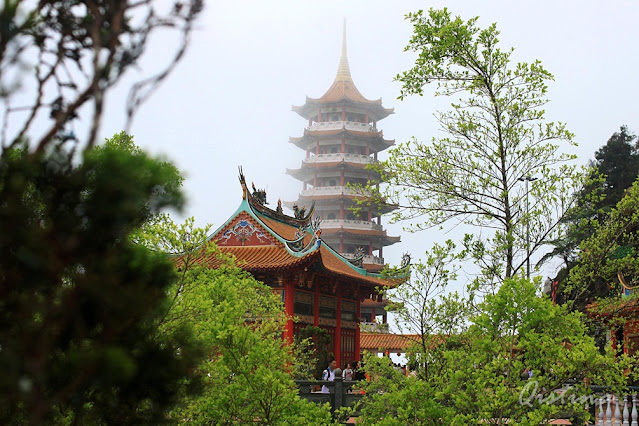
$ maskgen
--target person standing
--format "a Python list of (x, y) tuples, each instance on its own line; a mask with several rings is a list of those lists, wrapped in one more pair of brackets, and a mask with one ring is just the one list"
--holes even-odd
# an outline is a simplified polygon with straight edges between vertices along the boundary
[[(337, 363), (334, 357), (330, 357), (328, 360), (328, 367), (323, 371), (322, 376), (322, 380), (329, 381), (335, 381), (335, 370), (337, 366)], [(330, 393), (329, 389), (326, 385), (322, 385), (321, 393)]]
[(353, 369), (351, 368), (351, 364), (349, 363), (344, 370), (343, 374), (344, 380), (348, 381), (352, 381), (353, 379)]

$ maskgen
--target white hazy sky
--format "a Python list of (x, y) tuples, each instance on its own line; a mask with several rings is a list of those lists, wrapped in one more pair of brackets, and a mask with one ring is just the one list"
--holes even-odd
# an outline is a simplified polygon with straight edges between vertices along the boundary
[[(403, 16), (410, 11), (445, 6), (465, 19), (478, 15), (481, 28), (496, 21), (503, 47), (515, 47), (515, 60), (528, 62), (539, 59), (556, 78), (549, 88), (548, 120), (563, 121), (576, 136), (580, 161), (584, 164), (620, 125), (627, 124), (632, 131), (639, 132), (639, 0), (551, 0), (523, 0), (383, 1), (379, 0), (323, 1), (208, 1), (188, 53), (170, 78), (140, 111), (131, 131), (137, 144), (155, 154), (162, 154), (173, 160), (186, 176), (185, 189), (190, 200), (184, 215), (195, 216), (198, 224), (212, 223), (216, 229), (236, 210), (242, 195), (237, 179), (237, 166), (242, 165), (247, 179), (266, 189), (269, 201), (274, 208), (278, 199), (295, 200), (302, 184), (284, 173), (287, 168), (298, 168), (305, 153), (288, 142), (289, 136), (301, 136), (307, 122), (292, 111), (290, 106), (303, 104), (306, 96), (319, 97), (332, 85), (340, 55), (343, 18), (347, 23), (348, 56), (353, 79), (360, 92), (369, 99), (382, 98), (385, 107), (395, 107), (395, 114), (378, 123), (386, 138), (402, 142), (413, 136), (428, 142), (437, 132), (433, 111), (447, 108), (449, 101), (426, 96), (397, 101), (400, 87), (392, 78), (412, 65), (413, 56), (403, 52), (413, 29)], [(410, 236), (397, 225), (389, 227), (389, 235), (401, 235), (403, 242), (385, 249), (386, 262), (398, 263), (403, 252), (408, 251), (418, 258), (433, 242), (447, 237), (437, 230)], [(116, 91), (109, 96), (109, 112), (101, 128), (104, 138), (122, 130), (123, 93)], [(148, 73), (165, 59), (166, 50), (157, 42), (149, 51), (149, 59), (141, 64), (140, 71)]]

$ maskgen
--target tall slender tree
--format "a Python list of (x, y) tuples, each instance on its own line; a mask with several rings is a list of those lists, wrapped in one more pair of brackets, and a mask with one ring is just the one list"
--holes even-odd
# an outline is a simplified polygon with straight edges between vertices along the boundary
[(580, 185), (582, 178), (576, 167), (567, 163), (575, 157), (562, 152), (554, 141), (573, 145), (573, 136), (562, 123), (546, 122), (543, 107), (547, 102), (547, 82), (554, 77), (538, 62), (512, 64), (512, 49), (504, 51), (499, 48), (499, 33), (494, 24), (484, 29), (477, 27), (477, 17), (464, 22), (446, 9), (407, 14), (407, 19), (413, 24), (413, 35), (406, 49), (418, 55), (413, 68), (398, 75), (396, 79), (403, 84), (400, 99), (410, 95), (423, 95), (425, 86), (435, 84), (437, 96), (457, 97), (451, 105), (453, 109), (435, 114), (445, 136), (433, 138), (429, 144), (414, 139), (399, 145), (379, 167), (389, 185), (379, 193), (373, 184), (369, 190), (378, 196), (377, 201), (400, 205), (392, 219), (424, 219), (411, 227), (418, 230), (440, 225), (468, 224), (475, 227), (463, 241), (482, 270), (484, 284), (498, 284), (524, 269), (530, 256), (558, 232), (558, 221), (573, 203), (571, 196)]

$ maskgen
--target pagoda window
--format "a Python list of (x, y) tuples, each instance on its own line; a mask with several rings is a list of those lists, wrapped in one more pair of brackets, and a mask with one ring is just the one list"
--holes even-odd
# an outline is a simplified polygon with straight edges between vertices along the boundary
[(331, 179), (329, 182), (329, 186), (337, 186), (337, 181), (335, 179)]
[(328, 214), (327, 218), (328, 220), (332, 220), (336, 219), (336, 214), (333, 212), (332, 212)]
[(356, 216), (352, 213), (348, 213), (347, 218), (347, 220), (356, 220)]
[(319, 312), (319, 316), (323, 318), (336, 319), (336, 299), (324, 296), (320, 296), (320, 302), (319, 300), (320, 307)]
[(357, 317), (356, 312), (357, 310), (355, 302), (343, 300), (342, 302), (341, 317), (342, 321), (357, 321)]
[(294, 314), (299, 315), (314, 316), (314, 298), (313, 294), (302, 292), (296, 291), (294, 299)]
[(331, 153), (337, 153), (338, 151), (337, 147), (333, 147), (332, 149), (331, 147)]

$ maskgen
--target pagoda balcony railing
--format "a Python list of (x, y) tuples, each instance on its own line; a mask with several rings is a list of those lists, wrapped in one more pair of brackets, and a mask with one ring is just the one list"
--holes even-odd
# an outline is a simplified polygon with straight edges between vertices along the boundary
[(367, 132), (378, 132), (375, 128), (369, 124), (359, 122), (349, 121), (331, 121), (327, 122), (313, 122), (311, 126), (307, 128), (310, 130), (328, 130), (343, 129), (351, 130)]
[(359, 220), (352, 220), (344, 219), (346, 220), (334, 219), (324, 219), (321, 223), (321, 228), (326, 229), (346, 228), (351, 229), (372, 230), (381, 231), (383, 230), (383, 226), (371, 221)]
[(365, 197), (370, 195), (365, 191), (359, 191), (347, 186), (328, 186), (322, 187), (318, 186), (307, 189), (301, 192), (301, 195), (310, 197), (317, 196), (335, 196), (344, 195), (363, 196)]
[[(379, 257), (372, 255), (364, 255), (363, 259), (363, 263), (366, 264), (380, 265), (384, 265), (384, 261), (383, 257)], [(351, 253), (340, 253), (344, 258), (352, 260), (357, 258), (358, 256), (357, 254)], [(324, 223), (323, 221), (322, 224)]]
[(340, 162), (343, 161), (351, 163), (368, 164), (374, 163), (377, 161), (371, 157), (366, 155), (346, 153), (329, 153), (327, 154), (316, 154), (304, 159), (303, 162), (308, 163)]

